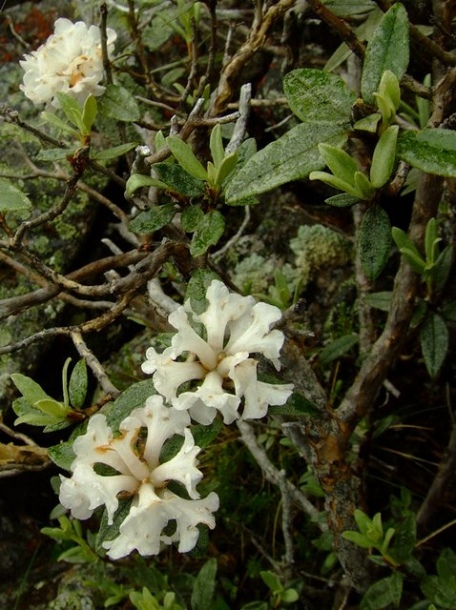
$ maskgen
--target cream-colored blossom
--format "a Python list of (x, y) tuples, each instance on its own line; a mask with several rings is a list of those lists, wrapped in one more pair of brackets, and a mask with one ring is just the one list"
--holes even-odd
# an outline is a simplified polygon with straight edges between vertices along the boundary
[[(103, 64), (100, 29), (93, 25), (87, 27), (85, 23), (81, 21), (74, 23), (64, 17), (56, 20), (54, 32), (44, 44), (30, 54), (26, 54), (20, 64), (24, 71), (23, 83), (20, 87), (26, 96), (36, 104), (43, 103), (51, 103), (55, 108), (59, 106), (56, 96), (57, 91), (74, 96), (82, 104), (90, 94), (97, 96), (102, 94), (105, 88), (99, 84), (103, 78)], [(117, 36), (114, 30), (107, 28), (107, 43), (108, 55), (113, 52), (114, 42)]]
[[(154, 375), (155, 389), (178, 410), (188, 410), (192, 418), (202, 424), (210, 424), (219, 410), (227, 425), (241, 416), (246, 419), (259, 418), (265, 416), (269, 405), (283, 405), (292, 392), (293, 384), (271, 384), (258, 381), (257, 376), (258, 361), (250, 355), (259, 354), (272, 361), (276, 369), (280, 370), (280, 351), (285, 337), (280, 330), (270, 330), (272, 325), (280, 319), (281, 313), (278, 308), (264, 303), (258, 303), (251, 297), (244, 297), (230, 292), (222, 282), (214, 280), (208, 288), (206, 296), (209, 304), (205, 312), (199, 315), (194, 312), (189, 301), (169, 315), (169, 323), (178, 331), (173, 337), (171, 346), (161, 354), (151, 347), (146, 351), (146, 360), (142, 366), (143, 372)], [(203, 326), (205, 336), (199, 336), (190, 323), (191, 318), (196, 328)], [(191, 381), (191, 386), (183, 391), (181, 386)], [(188, 354), (185, 361), (176, 361), (184, 354)], [(240, 408), (243, 401), (242, 413)]]
[[(119, 504), (119, 496), (133, 498), (127, 515), (120, 525), (118, 537), (103, 543), (110, 557), (116, 559), (125, 556), (135, 549), (143, 555), (158, 554), (162, 545), (177, 542), (181, 551), (185, 552), (194, 547), (198, 538), (198, 524), (203, 523), (212, 528), (216, 525), (213, 513), (218, 507), (218, 496), (214, 493), (201, 500), (196, 487), (202, 477), (196, 457), (200, 450), (195, 444), (188, 426), (190, 418), (187, 412), (165, 407), (161, 396), (148, 397), (144, 408), (136, 409), (120, 424), (120, 436), (115, 437), (103, 414), (96, 414), (90, 419), (86, 433), (75, 440), (73, 447), (76, 457), (71, 466), (72, 474), (71, 478), (61, 477), (60, 500), (63, 506), (71, 510), (73, 517), (80, 519), (89, 518), (97, 507), (105, 506), (109, 524), (113, 523)], [(164, 442), (176, 434), (184, 436), (183, 444), (175, 456), (164, 462), (159, 461)], [(182, 498), (166, 488), (171, 480), (185, 487), (189, 499)], [(169, 522), (175, 522), (176, 527), (173, 536), (166, 535), (162, 532)], [(100, 465), (113, 469), (112, 473), (101, 474)]]

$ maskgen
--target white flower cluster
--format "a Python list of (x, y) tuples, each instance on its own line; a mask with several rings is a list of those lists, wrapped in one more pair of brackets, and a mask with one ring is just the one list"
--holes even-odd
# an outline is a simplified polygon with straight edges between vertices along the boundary
[[(205, 499), (200, 499), (196, 487), (202, 477), (196, 457), (200, 450), (195, 444), (188, 426), (190, 422), (188, 414), (164, 406), (160, 396), (151, 396), (146, 402), (145, 407), (134, 410), (120, 425), (120, 437), (114, 437), (104, 415), (96, 414), (90, 419), (86, 433), (75, 440), (73, 447), (76, 457), (72, 465), (72, 478), (61, 477), (60, 500), (63, 506), (70, 508), (73, 516), (79, 519), (88, 519), (97, 507), (105, 505), (110, 525), (119, 506), (119, 496), (125, 498), (132, 497), (131, 507), (127, 516), (121, 524), (117, 538), (103, 543), (110, 558), (117, 559), (128, 555), (135, 549), (143, 556), (158, 554), (161, 546), (177, 542), (179, 552), (186, 552), (194, 548), (199, 536), (198, 524), (203, 523), (212, 528), (216, 525), (213, 513), (219, 506), (218, 496), (212, 491)], [(178, 453), (171, 460), (160, 463), (160, 453), (164, 442), (176, 434), (183, 436), (184, 442)], [(190, 499), (182, 498), (166, 488), (171, 480), (184, 486)], [(100, 465), (109, 466), (115, 473), (108, 475), (100, 474)], [(173, 521), (176, 529), (169, 535), (162, 532)], [(146, 431), (146, 437), (142, 438), (142, 431)]]
[[(219, 410), (226, 424), (240, 418), (259, 418), (266, 414), (268, 405), (283, 405), (292, 392), (292, 384), (279, 385), (262, 382), (257, 379), (257, 360), (250, 354), (260, 354), (272, 361), (279, 371), (279, 355), (284, 339), (282, 332), (269, 329), (281, 316), (280, 310), (264, 303), (256, 303), (254, 298), (231, 294), (220, 281), (213, 281), (207, 291), (208, 307), (204, 313), (196, 315), (188, 301), (170, 315), (169, 322), (178, 331), (173, 337), (171, 346), (159, 355), (153, 347), (147, 350), (147, 359), (142, 367), (145, 372), (154, 374), (154, 384), (158, 394), (148, 398), (144, 407), (134, 410), (120, 425), (120, 436), (115, 437), (103, 414), (96, 414), (90, 419), (86, 433), (75, 440), (73, 447), (76, 457), (71, 467), (72, 478), (61, 477), (60, 501), (78, 519), (88, 519), (97, 507), (105, 506), (109, 525), (113, 522), (121, 498), (131, 498), (131, 506), (127, 515), (120, 525), (118, 535), (103, 544), (112, 560), (124, 557), (136, 549), (142, 555), (158, 554), (161, 547), (176, 542), (181, 553), (193, 549), (199, 536), (198, 524), (215, 527), (214, 512), (218, 509), (219, 500), (214, 491), (201, 500), (196, 488), (202, 477), (196, 457), (200, 450), (195, 444), (190, 428), (191, 418), (203, 424), (211, 423)], [(165, 442), (176, 434), (184, 437), (182, 447), (171, 460), (160, 462), (160, 454)], [(186, 491), (188, 500), (167, 489), (170, 482), (179, 483)], [(190, 326), (190, 318), (194, 326), (201, 329), (202, 337)], [(185, 362), (176, 360), (185, 354)], [(185, 382), (185, 391), (178, 391)], [(170, 405), (164, 405), (163, 396)], [(195, 381), (201, 385), (191, 387)]]
[[(25, 59), (19, 62), (24, 71), (23, 83), (20, 87), (24, 94), (36, 104), (43, 103), (49, 103), (58, 108), (57, 92), (67, 93), (73, 96), (82, 104), (90, 94), (97, 96), (104, 92), (104, 87), (99, 85), (103, 77), (103, 67), (100, 29), (93, 25), (88, 28), (84, 22), (73, 23), (66, 18), (60, 18), (56, 21), (54, 33), (44, 44), (30, 54), (26, 54)], [(114, 30), (107, 28), (107, 42), (108, 54), (112, 53), (115, 41), (117, 36)]]
[[(177, 410), (187, 410), (195, 421), (207, 425), (213, 421), (218, 410), (222, 415), (226, 425), (241, 417), (246, 420), (266, 416), (268, 405), (284, 405), (292, 392), (293, 384), (278, 385), (262, 382), (257, 379), (258, 361), (250, 354), (260, 354), (272, 361), (276, 369), (280, 370), (279, 354), (284, 340), (283, 332), (269, 328), (280, 319), (281, 313), (278, 308), (264, 303), (256, 303), (253, 297), (244, 297), (230, 292), (222, 282), (214, 280), (209, 287), (206, 296), (209, 304), (205, 312), (198, 315), (193, 311), (189, 300), (170, 315), (168, 321), (177, 331), (172, 340), (172, 345), (160, 354), (152, 347), (147, 350), (142, 368), (145, 373), (154, 374), (154, 384), (157, 391)], [(194, 380), (202, 381), (197, 389), (191, 388), (179, 393), (180, 386)], [(205, 337), (200, 336), (190, 324), (189, 313), (195, 326), (204, 326)], [(175, 360), (183, 354), (187, 354), (186, 360), (182, 362)], [(239, 412), (242, 398), (244, 402), (242, 414)]]

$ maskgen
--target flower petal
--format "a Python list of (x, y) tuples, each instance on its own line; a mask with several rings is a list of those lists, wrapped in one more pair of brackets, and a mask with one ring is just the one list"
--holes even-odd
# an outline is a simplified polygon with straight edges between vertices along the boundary
[(273, 362), (277, 369), (280, 369), (279, 357), (281, 348), (284, 341), (284, 336), (282, 332), (277, 330), (270, 331), (271, 325), (280, 319), (282, 315), (280, 309), (271, 305), (264, 303), (257, 303), (239, 319), (234, 321), (230, 325), (230, 339), (226, 347), (226, 352), (232, 354), (247, 349), (250, 354), (255, 353), (260, 353)]
[(158, 488), (162, 487), (169, 481), (176, 481), (184, 485), (190, 497), (193, 499), (199, 498), (199, 494), (196, 490), (196, 486), (202, 479), (202, 473), (197, 467), (198, 463), (196, 456), (200, 451), (200, 447), (196, 446), (192, 434), (188, 428), (184, 430), (185, 437), (183, 445), (177, 454), (170, 460), (161, 464), (154, 469), (151, 474), (151, 482)]
[(196, 317), (199, 321), (203, 323), (206, 329), (208, 343), (216, 353), (223, 351), (225, 338), (227, 331), (227, 325), (231, 322), (241, 317), (255, 302), (253, 297), (244, 297), (235, 293), (230, 293), (225, 285), (221, 282), (217, 280), (213, 280), (207, 290), (206, 297), (209, 303), (206, 311)]
[(173, 336), (172, 343), (172, 347), (174, 352), (173, 357), (176, 358), (184, 352), (189, 352), (197, 355), (202, 364), (209, 369), (216, 368), (218, 351), (213, 349), (203, 338), (199, 336), (191, 326), (185, 308), (182, 306), (170, 314), (168, 321), (179, 332)]
[(71, 478), (61, 477), (62, 482), (59, 495), (60, 502), (66, 508), (70, 509), (74, 517), (84, 519), (90, 517), (94, 509), (105, 504), (108, 514), (108, 522), (112, 524), (114, 514), (118, 507), (117, 494), (126, 491), (133, 494), (139, 482), (132, 477), (127, 475), (102, 476), (95, 473), (93, 469), (87, 464), (81, 464), (76, 466)]
[(185, 411), (180, 411), (164, 406), (162, 396), (153, 395), (148, 398), (144, 408), (134, 410), (131, 415), (136, 417), (141, 426), (147, 427), (147, 438), (143, 456), (151, 470), (158, 465), (160, 453), (164, 442), (176, 434), (183, 435), (185, 429), (190, 423), (190, 415)]

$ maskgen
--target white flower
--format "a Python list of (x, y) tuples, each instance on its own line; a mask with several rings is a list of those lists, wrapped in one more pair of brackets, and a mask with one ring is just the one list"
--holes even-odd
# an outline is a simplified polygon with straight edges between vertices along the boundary
[[(30, 54), (26, 54), (20, 64), (24, 71), (23, 83), (20, 87), (24, 94), (36, 104), (41, 103), (51, 103), (55, 108), (59, 106), (56, 96), (57, 92), (67, 93), (73, 96), (82, 104), (90, 93), (95, 96), (103, 94), (104, 88), (99, 85), (103, 77), (103, 67), (100, 29), (92, 24), (89, 28), (81, 21), (74, 23), (64, 18), (56, 20), (54, 32), (44, 44)], [(115, 40), (117, 36), (114, 30), (107, 28), (107, 42), (108, 54), (112, 53)]]
[[(270, 329), (271, 325), (280, 319), (281, 313), (278, 308), (264, 303), (256, 303), (253, 297), (244, 297), (237, 294), (231, 294), (222, 282), (214, 280), (208, 288), (206, 296), (209, 304), (205, 312), (198, 315), (192, 310), (190, 300), (169, 315), (169, 323), (178, 331), (173, 337), (171, 346), (160, 355), (152, 346), (146, 353), (146, 360), (141, 367), (145, 373), (154, 374), (154, 387), (176, 410), (188, 410), (192, 418), (202, 424), (210, 424), (219, 410), (223, 416), (224, 421), (227, 425), (242, 416), (239, 410), (242, 398), (244, 402), (242, 414), (243, 419), (259, 418), (265, 416), (269, 405), (283, 405), (292, 392), (293, 384), (276, 385), (257, 381), (257, 360), (249, 356), (253, 354), (260, 354), (272, 361), (276, 369), (280, 370), (279, 354), (284, 340), (283, 332)], [(199, 387), (178, 392), (185, 382), (200, 381)], [(204, 327), (205, 339), (190, 326), (189, 313), (195, 325)], [(176, 361), (183, 353), (188, 354), (185, 362)]]
[[(88, 519), (97, 507), (105, 505), (109, 524), (113, 523), (115, 514), (119, 506), (119, 497), (132, 497), (131, 507), (127, 516), (120, 525), (118, 538), (102, 543), (113, 560), (127, 555), (135, 549), (143, 555), (157, 554), (163, 544), (178, 542), (180, 552), (186, 552), (194, 547), (199, 536), (198, 524), (203, 523), (212, 528), (216, 525), (213, 512), (217, 510), (219, 503), (218, 496), (212, 492), (204, 499), (200, 499), (196, 487), (202, 477), (196, 457), (200, 450), (195, 444), (188, 426), (190, 418), (187, 412), (165, 407), (161, 396), (148, 397), (144, 408), (136, 409), (120, 425), (120, 437), (115, 437), (103, 414), (96, 414), (90, 419), (86, 433), (75, 440), (73, 447), (76, 457), (71, 466), (72, 478), (61, 477), (60, 502), (78, 519)], [(176, 455), (166, 462), (160, 463), (160, 453), (165, 442), (176, 434), (183, 436), (184, 442)], [(169, 481), (179, 482), (185, 488), (190, 499), (184, 499), (167, 489)], [(175, 532), (171, 535), (164, 535), (163, 530), (170, 522), (175, 523)], [(100, 469), (103, 465), (114, 469), (112, 473), (101, 474)], [(141, 431), (146, 431), (145, 438)]]

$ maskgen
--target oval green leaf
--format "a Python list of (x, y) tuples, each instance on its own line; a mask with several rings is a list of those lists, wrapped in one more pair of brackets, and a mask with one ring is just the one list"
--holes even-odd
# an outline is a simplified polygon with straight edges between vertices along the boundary
[(351, 109), (356, 100), (354, 92), (350, 91), (344, 81), (337, 75), (328, 73), (318, 69), (296, 69), (284, 76), (284, 91), (291, 109), (301, 121), (308, 123), (323, 122), (321, 123), (331, 122), (338, 125), (348, 127), (350, 119)]
[(383, 73), (387, 70), (391, 71), (400, 80), (406, 71), (409, 60), (409, 22), (407, 13), (402, 3), (395, 3), (384, 15), (379, 25), (375, 30), (366, 50), (361, 83), (361, 95), (365, 102), (374, 103), (374, 93), (378, 90)]
[(190, 246), (190, 254), (195, 257), (204, 254), (210, 246), (215, 245), (219, 240), (223, 234), (225, 225), (225, 220), (223, 215), (217, 210), (212, 210), (206, 214), (202, 220), (198, 225)]
[(325, 142), (336, 145), (342, 145), (346, 139), (346, 132), (339, 124), (331, 122), (322, 123), (303, 123), (294, 127), (280, 138), (267, 146), (251, 157), (239, 172), (235, 173), (227, 188), (225, 196), (228, 204), (232, 205), (245, 198), (260, 194), (268, 191), (290, 181), (307, 178), (312, 171), (321, 170), (325, 165), (318, 149), (318, 144)]
[(424, 322), (420, 332), (420, 339), (421, 349), (425, 364), (429, 374), (432, 378), (436, 377), (444, 361), (448, 351), (449, 339), (449, 335), (446, 323), (441, 316), (433, 312), (430, 312)]
[(0, 213), (15, 212), (22, 212), (30, 210), (32, 208), (32, 204), (29, 198), (20, 190), (5, 179), (0, 179)]
[(119, 85), (109, 84), (106, 89), (98, 104), (98, 111), (102, 116), (125, 122), (133, 122), (139, 120), (141, 116), (140, 110), (135, 98), (127, 89)]
[(415, 132), (409, 131), (401, 133), (398, 140), (397, 152), (399, 157), (414, 167), (424, 172), (452, 178), (456, 178), (456, 132), (450, 130), (438, 129), (426, 129), (420, 132)]
[(176, 212), (175, 203), (169, 203), (160, 206), (154, 207), (148, 210), (142, 212), (131, 221), (128, 228), (134, 233), (143, 234), (150, 233), (160, 229), (170, 223)]
[(373, 281), (379, 276), (387, 261), (391, 250), (391, 229), (389, 219), (387, 213), (380, 207), (376, 205), (369, 208), (365, 213), (361, 223), (358, 241), (359, 254), (364, 273), (369, 280)]

